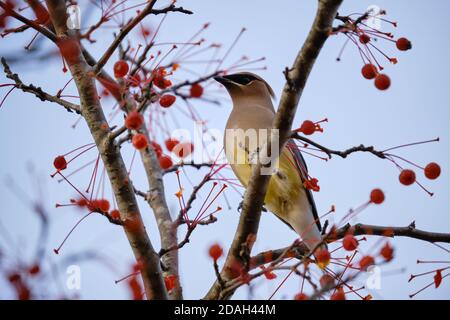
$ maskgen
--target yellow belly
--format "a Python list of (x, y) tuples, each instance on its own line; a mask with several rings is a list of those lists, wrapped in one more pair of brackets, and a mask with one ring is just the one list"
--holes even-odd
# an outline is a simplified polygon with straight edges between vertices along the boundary
[[(300, 175), (295, 165), (295, 161), (292, 155), (287, 148), (284, 148), (278, 160), (275, 173), (271, 177), (265, 199), (265, 204), (267, 208), (281, 218), (287, 221), (286, 216), (290, 210), (292, 205), (292, 199), (298, 199), (299, 195), (304, 192)], [(247, 160), (244, 164), (231, 164), (233, 170), (240, 181), (246, 188), (247, 186), (253, 170)], [(238, 157), (248, 159), (248, 155), (245, 150), (239, 148), (235, 148), (235, 153)]]

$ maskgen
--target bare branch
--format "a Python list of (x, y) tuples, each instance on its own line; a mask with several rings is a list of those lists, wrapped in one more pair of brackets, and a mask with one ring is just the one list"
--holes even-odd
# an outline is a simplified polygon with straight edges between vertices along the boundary
[[(433, 243), (438, 242), (450, 243), (450, 233), (443, 233), (431, 232), (417, 229), (414, 222), (405, 227), (377, 226), (375, 225), (359, 224), (352, 225), (348, 224), (330, 233), (326, 242), (331, 243), (343, 238), (350, 233), (356, 236), (360, 236), (365, 235), (370, 236), (393, 237), (404, 237), (421, 240)], [(303, 242), (297, 242), (293, 245), (278, 249), (262, 252), (252, 257), (250, 264), (250, 270), (265, 264), (275, 262), (278, 260), (293, 256), (301, 260), (310, 251)]]
[(165, 170), (164, 170), (163, 174), (165, 174), (177, 171), (178, 170), (182, 167), (189, 166), (197, 169), (198, 170), (204, 167), (211, 167), (214, 165), (211, 163), (196, 163), (193, 161), (189, 162), (184, 162), (174, 165), (171, 167)]
[(10, 9), (7, 4), (6, 5), (4, 1), (0, 1), (0, 7), (4, 9), (4, 10), (8, 12), (8, 14), (20, 21), (26, 25), (34, 29), (45, 36), (52, 41), (56, 43), (56, 36), (53, 32), (33, 21), (26, 18), (15, 11)]
[(155, 14), (155, 15), (172, 11), (173, 12), (180, 12), (188, 14), (192, 14), (192, 12), (181, 7), (175, 7), (173, 4), (163, 9), (153, 9), (153, 8), (157, 0), (153, 0), (148, 3), (144, 9), (140, 11), (138, 15), (134, 18), (126, 25), (122, 29), (113, 42), (98, 62), (94, 69), (95, 74), (102, 69), (114, 52), (119, 46), (124, 39), (134, 27), (140, 23), (144, 18), (150, 14)]
[(77, 114), (81, 114), (80, 106), (77, 105), (65, 100), (53, 95), (48, 94), (48, 93), (43, 91), (40, 87), (37, 87), (31, 84), (27, 85), (22, 82), (18, 74), (12, 72), (12, 71), (4, 58), (2, 56), (1, 61), (3, 66), (6, 77), (14, 81), (16, 85), (15, 87), (25, 92), (34, 94), (38, 98), (42, 101), (47, 101), (56, 103), (62, 106), (69, 112), (76, 112)]
[(343, 151), (339, 151), (330, 149), (315, 142), (305, 137), (301, 136), (296, 132), (292, 132), (292, 138), (300, 140), (319, 149), (327, 154), (330, 159), (332, 155), (336, 155), (340, 157), (345, 158), (349, 155), (356, 152), (368, 152), (382, 159), (386, 158), (385, 154), (381, 151), (377, 151), (373, 146), (367, 146), (361, 145), (350, 148)]

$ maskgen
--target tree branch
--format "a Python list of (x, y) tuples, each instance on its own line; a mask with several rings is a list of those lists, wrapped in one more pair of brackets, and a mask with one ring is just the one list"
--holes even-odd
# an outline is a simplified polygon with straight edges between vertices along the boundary
[(4, 1), (0, 1), (0, 7), (7, 11), (9, 15), (20, 21), (26, 25), (34, 29), (45, 36), (49, 39), (54, 42), (56, 42), (56, 37), (54, 33), (46, 28), (33, 21), (26, 18), (15, 11), (8, 8), (8, 6)]
[(167, 299), (167, 293), (161, 271), (159, 257), (153, 248), (142, 221), (140, 212), (133, 189), (128, 177), (127, 171), (118, 147), (108, 141), (110, 130), (100, 103), (91, 68), (83, 57), (79, 43), (75, 36), (70, 36), (65, 23), (67, 18), (65, 0), (46, 0), (52, 22), (57, 33), (58, 40), (71, 40), (77, 45), (72, 48), (71, 57), (67, 61), (79, 93), (81, 104), (81, 110), (100, 153), (114, 193), (124, 225), (124, 229), (137, 261), (142, 264), (142, 275), (147, 299)]
[(153, 9), (153, 8), (157, 0), (151, 0), (144, 9), (140, 11), (138, 15), (134, 18), (126, 25), (122, 29), (113, 42), (100, 59), (94, 69), (95, 74), (102, 69), (114, 52), (119, 46), (124, 39), (134, 27), (140, 23), (144, 18), (150, 14), (155, 14), (155, 15), (172, 11), (173, 12), (181, 12), (187, 14), (192, 14), (192, 12), (181, 7), (176, 7), (172, 5), (162, 9)]
[[(292, 67), (285, 72), (286, 81), (273, 125), (273, 129), (278, 129), (279, 135), (279, 147), (282, 148), (290, 135), (292, 123), (296, 112), (297, 106), (309, 75), (317, 57), (331, 30), (332, 24), (342, 0), (319, 0), (316, 16), (307, 38), (296, 58)], [(230, 271), (233, 264), (239, 263), (246, 268), (245, 262), (249, 257), (244, 257), (251, 249), (252, 243), (251, 239), (256, 238), (260, 219), (261, 211), (270, 176), (260, 174), (262, 166), (258, 164), (253, 167), (252, 176), (248, 184), (238, 227), (220, 277), (226, 281), (232, 278)], [(204, 299), (218, 299), (221, 295), (221, 286), (216, 280)], [(266, 151), (270, 151), (272, 141), (268, 142)], [(231, 296), (234, 291), (230, 291), (224, 298)], [(271, 140), (275, 139), (272, 132)]]
[[(345, 237), (345, 235), (350, 233), (356, 236), (360, 236), (365, 235), (369, 236), (396, 237), (405, 237), (422, 240), (433, 243), (438, 242), (450, 243), (450, 233), (442, 233), (432, 232), (416, 229), (415, 223), (413, 221), (411, 224), (405, 227), (400, 227), (380, 226), (364, 224), (357, 224), (353, 225), (347, 224), (331, 233), (326, 240), (329, 244)], [(254, 269), (262, 265), (278, 260), (294, 256), (299, 259), (302, 259), (310, 250), (301, 241), (291, 246), (273, 250), (262, 252), (252, 257), (250, 261), (250, 270)]]
[(300, 140), (308, 144), (313, 146), (326, 153), (331, 160), (332, 155), (336, 155), (342, 158), (346, 158), (349, 155), (356, 152), (368, 152), (382, 159), (386, 159), (386, 155), (382, 151), (378, 151), (372, 146), (367, 146), (361, 145), (350, 148), (343, 151), (339, 151), (330, 149), (315, 142), (305, 137), (301, 136), (296, 132), (293, 132), (291, 136), (292, 138)]
[(56, 103), (64, 107), (67, 111), (72, 112), (76, 112), (77, 114), (81, 114), (80, 106), (77, 105), (65, 100), (53, 95), (48, 94), (48, 93), (43, 91), (40, 87), (37, 87), (31, 84), (27, 85), (22, 82), (18, 74), (12, 72), (12, 71), (4, 58), (2, 56), (1, 61), (4, 68), (4, 71), (7, 77), (15, 82), (15, 87), (25, 92), (34, 94), (38, 98), (42, 101), (47, 101)]
[[(149, 189), (148, 193), (143, 194), (134, 189), (135, 193), (144, 197), (153, 211), (158, 227), (162, 248), (176, 247), (178, 242), (176, 228), (173, 224), (165, 197), (164, 185), (162, 178), (163, 173), (160, 167), (159, 162), (153, 149), (148, 148), (140, 152), (141, 160), (146, 173)], [(128, 96), (116, 81), (101, 67), (96, 74), (96, 78), (104, 87), (108, 89), (119, 104), (128, 112), (136, 109), (136, 102), (133, 98)], [(178, 262), (178, 254), (175, 249), (172, 253), (162, 256), (162, 263), (167, 274), (179, 277)], [(109, 142), (113, 144), (115, 139), (129, 129), (123, 126), (109, 133)], [(90, 66), (94, 67), (99, 65), (95, 59), (85, 48), (82, 48), (83, 55)], [(182, 299), (182, 289), (178, 280), (175, 287), (171, 292), (171, 297), (178, 299)], [(140, 129), (150, 142), (148, 131), (144, 124)], [(116, 143), (120, 145), (124, 141), (129, 140), (129, 135)]]

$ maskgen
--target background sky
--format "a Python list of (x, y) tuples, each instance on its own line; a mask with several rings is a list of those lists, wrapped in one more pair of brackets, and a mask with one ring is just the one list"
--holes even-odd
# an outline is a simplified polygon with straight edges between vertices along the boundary
[[(364, 203), (373, 187), (383, 188), (387, 200), (380, 206), (372, 206), (362, 212), (354, 222), (405, 227), (414, 220), (418, 228), (439, 232), (450, 232), (449, 199), (450, 177), (448, 173), (450, 141), (448, 98), (450, 63), (450, 47), (447, 40), (450, 27), (450, 2), (443, 0), (430, 2), (418, 1), (351, 1), (344, 1), (339, 13), (363, 12), (370, 5), (376, 5), (388, 11), (387, 18), (399, 22), (394, 35), (409, 37), (414, 48), (404, 54), (385, 42), (379, 46), (399, 59), (397, 66), (383, 63), (392, 81), (391, 88), (383, 93), (375, 89), (372, 82), (363, 79), (359, 73), (362, 65), (355, 47), (347, 47), (340, 63), (335, 60), (344, 42), (344, 36), (331, 37), (320, 54), (302, 96), (294, 126), (306, 119), (317, 120), (328, 117), (324, 133), (314, 136), (315, 141), (335, 149), (343, 149), (363, 143), (381, 149), (406, 143), (440, 137), (440, 143), (424, 145), (401, 150), (397, 153), (422, 165), (435, 161), (442, 166), (442, 176), (432, 183), (418, 174), (422, 182), (436, 194), (431, 198), (417, 186), (405, 187), (398, 183), (398, 171), (392, 164), (366, 154), (356, 154), (344, 160), (336, 158), (326, 162), (307, 156), (310, 174), (319, 178), (321, 191), (314, 194), (320, 214), (326, 212), (333, 203), (337, 208), (336, 221), (350, 209)], [(1, 148), (0, 185), (0, 250), (9, 257), (19, 256), (23, 261), (30, 261), (38, 238), (38, 221), (23, 197), (10, 192), (11, 180), (33, 198), (45, 204), (51, 218), (51, 230), (47, 254), (52, 262), (62, 264), (65, 258), (78, 252), (93, 251), (106, 258), (107, 266), (98, 260), (81, 263), (81, 290), (70, 293), (86, 299), (129, 298), (129, 292), (125, 284), (115, 284), (114, 280), (128, 274), (133, 257), (122, 230), (109, 224), (103, 217), (91, 216), (79, 226), (58, 256), (51, 253), (83, 213), (74, 209), (55, 209), (54, 205), (76, 195), (68, 185), (59, 183), (49, 177), (54, 157), (91, 141), (87, 128), (81, 122), (74, 131), (71, 127), (77, 117), (50, 103), (44, 103), (27, 94), (13, 92), (0, 110), (0, 144)], [(193, 11), (193, 16), (170, 14), (159, 35), (160, 41), (185, 41), (206, 22), (212, 23), (204, 36), (209, 42), (221, 42), (228, 48), (243, 26), (248, 29), (228, 58), (228, 64), (244, 54), (254, 58), (266, 57), (267, 71), (256, 71), (269, 82), (279, 98), (284, 81), (282, 70), (291, 64), (307, 34), (316, 9), (316, 1), (300, 1), (288, 0), (276, 3), (266, 0), (193, 1), (179, 0), (179, 4)], [(219, 199), (223, 209), (216, 224), (195, 230), (190, 243), (179, 252), (185, 298), (197, 299), (204, 295), (215, 278), (207, 248), (216, 241), (226, 248), (230, 245), (238, 220), (237, 205), (241, 199), (239, 193), (228, 190), (227, 196), (232, 208), (228, 211), (224, 198)], [(432, 281), (432, 275), (408, 283), (409, 274), (437, 269), (438, 265), (417, 265), (416, 260), (448, 260), (448, 254), (427, 242), (397, 237), (391, 242), (395, 248), (395, 261), (382, 267), (381, 289), (369, 291), (377, 299), (408, 299), (408, 295)], [(27, 60), (10, 64), (26, 83), (33, 83), (55, 94), (70, 77), (62, 74), (60, 59), (42, 62)], [(254, 252), (286, 246), (295, 239), (295, 234), (270, 214), (263, 214)], [(220, 107), (198, 102), (194, 106), (211, 128), (223, 129), (230, 110), (230, 101), (226, 99)], [(15, 58), (34, 33), (29, 32), (23, 35), (1, 39), (0, 54)], [(255, 284), (254, 298), (267, 299), (284, 276), (282, 272), (274, 281), (260, 281)], [(444, 299), (450, 297), (450, 282), (445, 280), (439, 289), (430, 288), (416, 297), (427, 299)], [(144, 202), (140, 206), (154, 246), (159, 249), (159, 241), (152, 212)], [(167, 198), (174, 216), (179, 208), (173, 195), (177, 190), (175, 174), (167, 174), (165, 178)], [(109, 29), (103, 29), (94, 34), (98, 40), (92, 51), (97, 58), (112, 38)], [(299, 279), (291, 278), (276, 295), (276, 299), (291, 298), (299, 289)], [(186, 188), (190, 189), (189, 178), (195, 185), (206, 172), (187, 168), (187, 175), (182, 176)], [(145, 191), (145, 178), (137, 160), (132, 175), (136, 185)], [(9, 298), (13, 296), (4, 280), (0, 278), (0, 298)], [(84, 1), (80, 1), (82, 8), (82, 19), (97, 19), (99, 12), (83, 12)], [(361, 247), (366, 252), (379, 243), (377, 239), (371, 239)], [(236, 293), (235, 298), (248, 298), (248, 291), (245, 287)], [(132, 149), (127, 146), (124, 152), (127, 163), (131, 160)], [(74, 177), (74, 183), (84, 184), (87, 176)], [(191, 131), (192, 125), (179, 115), (179, 121)], [(155, 27), (160, 19), (151, 17), (147, 23)], [(109, 114), (113, 102), (105, 101), (104, 108)], [(0, 83), (11, 83), (1, 73)], [(4, 266), (12, 265), (10, 258), (3, 260)], [(62, 267), (60, 281), (64, 285), (65, 275)], [(49, 292), (53, 295), (55, 290), (51, 281)], [(388, 25), (382, 24), (383, 30), (393, 30)], [(39, 176), (39, 183), (34, 183), (33, 176)], [(67, 92), (74, 94), (75, 90), (69, 86)], [(184, 228), (178, 236), (184, 237)], [(2, 97), (7, 90), (1, 88)]]

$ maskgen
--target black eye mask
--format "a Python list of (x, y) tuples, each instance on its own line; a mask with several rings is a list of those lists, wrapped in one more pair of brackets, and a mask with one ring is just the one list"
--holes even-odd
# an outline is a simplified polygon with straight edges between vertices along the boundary
[(257, 78), (251, 75), (245, 74), (234, 74), (232, 75), (228, 75), (223, 77), (226, 78), (234, 82), (242, 85), (246, 85), (250, 83), (251, 81), (256, 80), (257, 80)]

